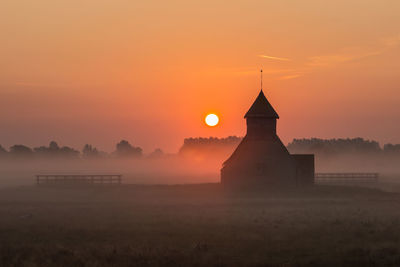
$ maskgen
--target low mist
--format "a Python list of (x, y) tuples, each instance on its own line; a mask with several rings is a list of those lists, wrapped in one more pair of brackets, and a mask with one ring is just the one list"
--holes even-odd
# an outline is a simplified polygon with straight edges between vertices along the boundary
[[(25, 185), (31, 185), (35, 183), (34, 175), (41, 174), (123, 174), (122, 182), (132, 184), (178, 184), (211, 183), (220, 182), (220, 170), (224, 161), (229, 157), (240, 142), (241, 137), (231, 136), (226, 138), (189, 138), (185, 139), (182, 146), (176, 154), (164, 154), (160, 148), (149, 154), (144, 154), (140, 147), (136, 147), (123, 140), (116, 145), (116, 150), (111, 153), (102, 152), (90, 145), (85, 145), (81, 153), (71, 148), (59, 147), (57, 143), (51, 142), (48, 148), (44, 146), (32, 149), (21, 145), (12, 147), (9, 151), (4, 150), (0, 160), (0, 186)], [(382, 149), (378, 143), (360, 138), (348, 139), (334, 139), (328, 140), (312, 138), (314, 139), (294, 139), (287, 147), (290, 153), (297, 154), (315, 154), (315, 162), (316, 172), (377, 172), (383, 175), (390, 176), (400, 173), (400, 152), (399, 145), (385, 144)]]
[(209, 160), (200, 160), (185, 158), (177, 156), (170, 156), (157, 159), (91, 159), (87, 160), (75, 159), (56, 160), (46, 159), (35, 159), (31, 160), (25, 159), (0, 161), (0, 186), (19, 185), (30, 185), (35, 183), (34, 175), (39, 174), (123, 174), (123, 183), (148, 184), (179, 184), (202, 183), (219, 182), (219, 170), (221, 166), (221, 162), (215, 159)]

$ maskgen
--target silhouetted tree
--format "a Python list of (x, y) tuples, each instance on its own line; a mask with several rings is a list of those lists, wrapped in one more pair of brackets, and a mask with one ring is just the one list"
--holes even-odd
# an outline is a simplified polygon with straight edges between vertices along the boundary
[(148, 157), (151, 158), (160, 158), (164, 156), (164, 152), (159, 148), (155, 149), (152, 153), (150, 153)]
[(48, 147), (44, 146), (42, 146), (34, 148), (34, 151), (36, 155), (40, 157), (57, 158), (77, 158), (79, 155), (79, 151), (73, 149), (65, 146), (61, 148), (59, 146), (55, 141), (51, 141)]
[(82, 152), (82, 156), (85, 158), (99, 158), (100, 154), (98, 150), (96, 148), (89, 144), (86, 144), (83, 149)]
[(390, 144), (385, 144), (383, 150), (385, 154), (392, 155), (400, 155), (400, 144), (392, 144), (388, 143)]
[(41, 147), (35, 147), (33, 150), (36, 155), (41, 156), (46, 156), (48, 151), (47, 147), (43, 146), (39, 146)]
[[(56, 155), (58, 151), (58, 146), (56, 142), (52, 141), (49, 146), (49, 147), (44, 146), (36, 147), (33, 150), (37, 156), (42, 157), (54, 157), (59, 155)], [(50, 149), (50, 146), (52, 146), (52, 149)]]
[(11, 156), (15, 157), (24, 158), (28, 158), (33, 156), (33, 152), (32, 149), (26, 146), (22, 145), (14, 145), (10, 147), (10, 152), (9, 152)]
[(49, 150), (52, 151), (57, 152), (61, 149), (60, 148), (56, 142), (55, 141), (51, 141), (49, 145)]
[(8, 152), (5, 148), (4, 150), (4, 147), (0, 145), (0, 157), (4, 157), (7, 156)]
[(63, 158), (78, 158), (80, 154), (80, 152), (79, 151), (74, 149), (67, 146), (63, 146), (59, 151)]
[(115, 153), (117, 157), (122, 157), (120, 158), (127, 157), (141, 157), (142, 155), (142, 149), (139, 147), (135, 147), (131, 145), (128, 141), (124, 140), (122, 140), (116, 145), (116, 149)]

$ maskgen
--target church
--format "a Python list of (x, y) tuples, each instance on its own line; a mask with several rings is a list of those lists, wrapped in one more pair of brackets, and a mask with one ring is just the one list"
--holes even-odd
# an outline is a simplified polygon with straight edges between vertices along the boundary
[(244, 117), (246, 119), (247, 129), (246, 135), (230, 157), (224, 162), (221, 171), (221, 183), (226, 186), (252, 187), (282, 185), (309, 185), (314, 183), (314, 154), (290, 154), (289, 152), (276, 133), (277, 120), (279, 116), (267, 99), (261, 89), (260, 93)]

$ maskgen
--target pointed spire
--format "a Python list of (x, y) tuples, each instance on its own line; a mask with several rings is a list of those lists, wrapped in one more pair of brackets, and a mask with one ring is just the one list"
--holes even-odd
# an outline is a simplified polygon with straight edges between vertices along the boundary
[(278, 115), (263, 93), (262, 88), (258, 96), (248, 111), (245, 115), (244, 118), (253, 117), (276, 118), (277, 120), (279, 117)]

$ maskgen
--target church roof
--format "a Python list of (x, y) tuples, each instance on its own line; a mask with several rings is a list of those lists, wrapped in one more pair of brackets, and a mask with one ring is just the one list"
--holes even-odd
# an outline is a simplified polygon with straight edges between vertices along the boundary
[(278, 114), (276, 112), (265, 96), (262, 90), (261, 90), (258, 96), (248, 111), (245, 115), (244, 118), (253, 117), (258, 117), (275, 118), (279, 118)]
[(261, 140), (253, 140), (245, 136), (229, 158), (223, 163), (223, 166), (231, 165), (240, 162), (272, 162), (278, 159), (282, 161), (287, 160), (290, 156), (289, 152), (285, 146), (277, 135), (270, 136), (266, 136)]

